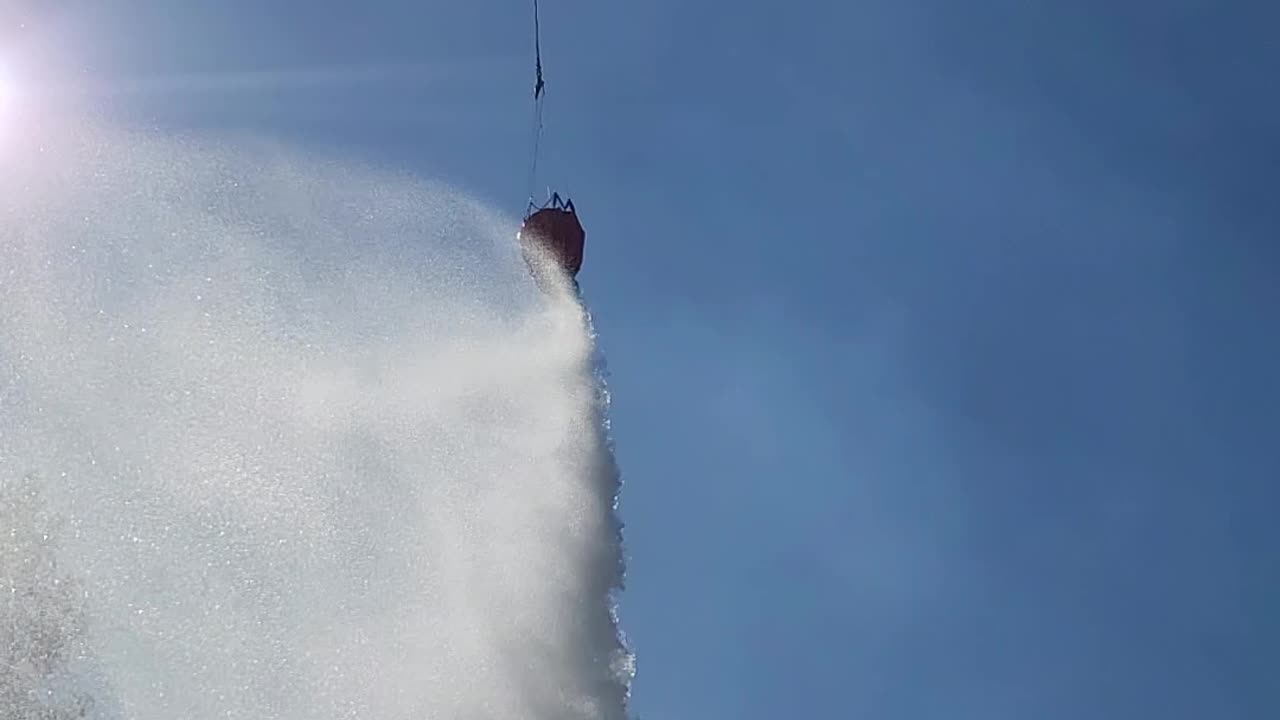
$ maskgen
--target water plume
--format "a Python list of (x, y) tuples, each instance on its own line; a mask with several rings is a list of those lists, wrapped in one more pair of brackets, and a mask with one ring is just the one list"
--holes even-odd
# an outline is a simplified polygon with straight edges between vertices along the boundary
[(33, 128), (3, 149), (6, 172), (0, 179), (0, 589), (0, 713), (6, 718), (363, 718), (623, 718), (632, 662), (620, 638), (610, 596), (621, 584), (620, 532), (613, 501), (619, 485), (606, 432), (606, 405), (589, 318), (572, 296), (539, 293), (512, 245), (513, 223), (448, 187), (342, 162), (315, 160), (265, 140), (165, 138), (70, 121)]

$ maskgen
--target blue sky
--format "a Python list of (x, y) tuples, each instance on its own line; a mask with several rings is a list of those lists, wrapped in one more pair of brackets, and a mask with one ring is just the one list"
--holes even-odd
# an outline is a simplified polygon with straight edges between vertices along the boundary
[[(643, 717), (1255, 718), (1279, 714), (1280, 532), (1272, 512), (1280, 501), (1279, 250), (1279, 107), (1271, 88), (1280, 53), (1270, 34), (1280, 14), (1259, 4), (875, 0), (858, 3), (542, 2), (549, 100), (541, 179), (573, 193), (589, 232), (582, 282), (610, 361), (629, 559), (623, 620), (640, 658), (634, 709)], [(201, 5), (117, 1), (65, 4), (36, 27), (56, 36), (105, 91), (114, 113), (167, 128), (254, 129), (447, 180), (514, 214), (523, 208), (529, 147), (531, 8), (519, 1), (335, 3), (225, 1)]]

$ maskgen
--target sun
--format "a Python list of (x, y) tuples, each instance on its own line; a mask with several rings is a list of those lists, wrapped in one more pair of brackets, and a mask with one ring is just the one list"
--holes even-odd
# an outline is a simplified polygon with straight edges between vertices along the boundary
[(0, 114), (8, 115), (12, 110), (17, 101), (18, 89), (14, 79), (7, 66), (0, 64)]
[(10, 145), (20, 128), (25, 122), (21, 116), (25, 114), (21, 105), (23, 104), (22, 91), (11, 65), (0, 62), (0, 146), (6, 147)]

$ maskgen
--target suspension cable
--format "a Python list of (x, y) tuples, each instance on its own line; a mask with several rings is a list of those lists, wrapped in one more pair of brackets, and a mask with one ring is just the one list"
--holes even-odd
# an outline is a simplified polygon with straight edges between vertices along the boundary
[(538, 159), (543, 129), (543, 104), (545, 85), (541, 58), (540, 43), (540, 26), (538, 4), (538, 0), (533, 0), (535, 39), (535, 74), (533, 132), (534, 138), (528, 180), (528, 190), (529, 204), (526, 213), (535, 206), (533, 201)]

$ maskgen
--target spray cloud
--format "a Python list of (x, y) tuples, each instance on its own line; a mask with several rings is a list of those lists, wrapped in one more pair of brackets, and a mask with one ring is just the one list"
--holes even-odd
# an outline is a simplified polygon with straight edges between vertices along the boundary
[(447, 187), (313, 160), (261, 141), (236, 146), (152, 137), (67, 121), (6, 144), (0, 195), (0, 659), (0, 715), (9, 718), (282, 718), (623, 718), (631, 667), (610, 606), (622, 572), (614, 496), (618, 482), (607, 444), (589, 320), (575, 300), (537, 292), (513, 246), (511, 224)]

